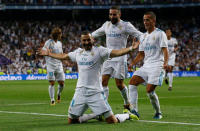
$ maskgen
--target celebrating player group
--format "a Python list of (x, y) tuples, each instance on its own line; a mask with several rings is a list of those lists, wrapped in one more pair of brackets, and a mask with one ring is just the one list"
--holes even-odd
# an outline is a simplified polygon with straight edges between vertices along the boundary
[[(153, 119), (162, 119), (162, 114), (158, 97), (155, 90), (157, 86), (161, 86), (167, 70), (169, 79), (170, 84), (168, 90), (172, 90), (172, 81), (173, 77), (172, 72), (175, 61), (175, 52), (177, 49), (177, 42), (175, 38), (171, 38), (171, 30), (167, 28), (166, 33), (160, 29), (156, 28), (156, 16), (154, 12), (146, 12), (143, 17), (143, 21), (146, 32), (143, 33), (136, 29), (130, 22), (126, 22), (120, 19), (121, 15), (121, 9), (117, 6), (112, 6), (109, 10), (109, 17), (110, 21), (106, 21), (100, 28), (93, 32), (83, 31), (80, 38), (81, 40), (80, 48), (68, 53), (63, 53), (62, 48), (62, 44), (59, 40), (61, 37), (62, 33), (60, 28), (55, 28), (52, 30), (51, 37), (45, 44), (43, 48), (38, 50), (39, 55), (45, 56), (47, 65), (48, 79), (50, 84), (49, 87), (49, 93), (51, 101), (51, 105), (55, 105), (54, 92), (54, 84), (56, 80), (59, 83), (57, 95), (57, 102), (59, 103), (61, 99), (61, 93), (64, 87), (64, 81), (65, 79), (62, 64), (62, 60), (72, 61), (77, 63), (79, 76), (78, 79), (75, 92), (68, 110), (68, 123), (81, 123), (94, 118), (98, 118), (104, 116), (106, 123), (115, 123), (122, 122), (133, 119), (138, 120), (140, 116), (138, 112), (138, 85), (143, 84), (146, 86), (146, 92), (155, 111)], [(110, 106), (108, 103), (109, 89), (108, 85), (110, 77), (114, 77), (117, 88), (120, 90), (121, 95), (124, 100), (124, 107), (123, 114), (118, 114), (114, 115)], [(124, 82), (127, 72), (127, 58), (126, 54), (130, 53), (136, 50), (138, 47), (139, 49), (137, 55), (129, 66), (131, 67), (141, 61), (143, 62), (143, 66), (139, 68), (139, 70), (135, 71), (129, 82), (129, 86), (126, 86)], [(106, 36), (106, 47), (100, 46), (95, 46), (94, 44), (97, 38), (104, 35)], [(131, 47), (127, 47), (127, 40), (130, 35), (134, 37)], [(90, 114), (83, 114), (89, 107), (93, 112)], [(168, 45), (170, 49), (168, 53)], [(168, 55), (170, 59), (168, 63)]]

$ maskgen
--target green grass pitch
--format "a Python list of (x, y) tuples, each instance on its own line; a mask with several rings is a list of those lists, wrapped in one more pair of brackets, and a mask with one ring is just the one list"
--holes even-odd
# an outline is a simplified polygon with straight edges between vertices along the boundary
[[(163, 86), (156, 89), (160, 102), (163, 115), (163, 119), (159, 120), (154, 120), (153, 118), (154, 112), (146, 93), (144, 85), (139, 87), (139, 112), (141, 116), (140, 121), (127, 121), (123, 123), (117, 124), (107, 124), (104, 122), (99, 122), (95, 120), (88, 121), (88, 122), (83, 124), (79, 124), (67, 125), (67, 110), (71, 99), (75, 90), (76, 80), (65, 80), (65, 87), (62, 94), (62, 102), (54, 106), (50, 106), (49, 102), (48, 89), (48, 80), (28, 81), (0, 81), (0, 131), (70, 131), (105, 131), (109, 130), (118, 131), (130, 131), (178, 131), (200, 131), (200, 77), (188, 77), (186, 78), (174, 78), (174, 88), (170, 93), (167, 89), (167, 84), (166, 86), (163, 82)], [(116, 87), (113, 79), (111, 79), (109, 83), (110, 90), (109, 101), (110, 104), (114, 113), (122, 113), (123, 109), (123, 101), (121, 95)], [(129, 79), (126, 79), (124, 83), (128, 84)], [(55, 114), (58, 116), (51, 116), (51, 114)]]

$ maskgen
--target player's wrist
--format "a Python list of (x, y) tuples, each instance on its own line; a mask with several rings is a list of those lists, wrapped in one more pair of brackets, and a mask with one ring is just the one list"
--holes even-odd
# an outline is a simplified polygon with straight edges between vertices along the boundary
[(129, 50), (129, 51), (133, 51), (134, 50), (132, 45), (131, 47), (130, 45)]

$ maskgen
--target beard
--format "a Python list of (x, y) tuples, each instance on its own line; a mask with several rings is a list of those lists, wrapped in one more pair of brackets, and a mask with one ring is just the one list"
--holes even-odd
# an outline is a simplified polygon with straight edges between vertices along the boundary
[(113, 19), (110, 18), (112, 24), (116, 24), (118, 21), (118, 19), (116, 18), (111, 18)]
[(83, 44), (83, 48), (87, 51), (90, 51), (92, 48), (92, 43), (87, 43), (89, 44)]

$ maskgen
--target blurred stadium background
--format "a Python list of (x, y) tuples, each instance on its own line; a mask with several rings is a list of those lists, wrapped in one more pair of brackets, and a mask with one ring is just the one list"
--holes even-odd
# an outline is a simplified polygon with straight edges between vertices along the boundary
[[(52, 28), (56, 26), (62, 27), (63, 35), (62, 41), (63, 43), (63, 49), (65, 53), (72, 51), (80, 46), (80, 35), (81, 31), (86, 30), (93, 31), (101, 26), (108, 18), (108, 10), (111, 5), (120, 5), (122, 10), (122, 15), (121, 19), (129, 21), (137, 28), (144, 33), (143, 18), (144, 12), (151, 10), (157, 14), (157, 27), (163, 30), (167, 28), (171, 28), (173, 36), (178, 39), (178, 50), (176, 54), (176, 64), (174, 68), (175, 74), (184, 71), (185, 76), (198, 76), (194, 78), (175, 78), (174, 82), (177, 87), (172, 94), (166, 94), (167, 88), (157, 91), (164, 96), (197, 96), (198, 99), (200, 82), (200, 78), (200, 21), (200, 0), (0, 0), (0, 95), (0, 110), (19, 111), (36, 112), (66, 114), (66, 109), (72, 96), (76, 81), (67, 81), (64, 98), (68, 101), (62, 105), (58, 106), (53, 109), (48, 105), (44, 106), (40, 105), (41, 109), (37, 109), (30, 105), (30, 109), (22, 107), (11, 108), (5, 104), (15, 104), (38, 101), (47, 103), (48, 99), (47, 89), (48, 83), (45, 81), (24, 81), (20, 82), (16, 81), (1, 81), (4, 80), (13, 80), (7, 75), (20, 76), (18, 75), (46, 74), (46, 65), (44, 59), (36, 55), (36, 49), (43, 46), (44, 42), (48, 39)], [(187, 110), (176, 108), (175, 99), (169, 101), (165, 100), (161, 101), (161, 108), (170, 107), (164, 111), (168, 112), (168, 116), (174, 118), (166, 120), (174, 121), (200, 123), (199, 119), (200, 117), (199, 113), (200, 101), (192, 97), (183, 99), (185, 103), (179, 102), (181, 107), (187, 107)], [(42, 118), (39, 123), (39, 118), (33, 118), (37, 124), (33, 124), (24, 122), (29, 118), (27, 117), (20, 121), (27, 126), (14, 123), (19, 115), (9, 116), (0, 113), (0, 130), (26, 130), (32, 124), (31, 130), (52, 130), (42, 126), (50, 126), (46, 123), (38, 124), (45, 120), (54, 125), (53, 121), (47, 121), (51, 118)], [(155, 130), (159, 130), (159, 127), (163, 127), (166, 130), (200, 130), (199, 125), (192, 127), (189, 126), (184, 128), (174, 126), (170, 127), (170, 124), (166, 127), (148, 124), (144, 125), (140, 122), (139, 127), (145, 126), (147, 130), (150, 125)], [(116, 94), (115, 96), (111, 94), (111, 98), (116, 100), (110, 100), (113, 111), (119, 113), (123, 110), (118, 102), (123, 103), (116, 89), (111, 89), (111, 93)], [(65, 63), (64, 68), (66, 74), (77, 72), (76, 64), (72, 63)], [(132, 123), (122, 124), (122, 127), (118, 126), (114, 128), (109, 125), (107, 129), (124, 129)], [(105, 44), (105, 37), (98, 40), (97, 44)], [(148, 106), (142, 103), (142, 107), (151, 109), (150, 103), (146, 102)], [(137, 52), (128, 57), (128, 64), (137, 53)], [(144, 113), (149, 117), (143, 119), (150, 119), (151, 115), (146, 109)], [(102, 126), (95, 125), (91, 130), (98, 128), (102, 128)], [(9, 121), (13, 122), (15, 126), (11, 129)], [(66, 120), (61, 119), (61, 124), (66, 124)], [(191, 114), (190, 121), (185, 119)], [(115, 86), (112, 80), (110, 87)], [(129, 46), (131, 43), (132, 38), (129, 38)], [(135, 69), (129, 69), (129, 72), (133, 72)], [(54, 122), (59, 125), (55, 117)], [(34, 125), (40, 126), (40, 128), (35, 128)], [(168, 102), (174, 103), (171, 106)], [(29, 91), (25, 88), (29, 86)], [(185, 90), (185, 92), (180, 92), (180, 90)], [(27, 92), (24, 96), (22, 92)], [(140, 67), (142, 63), (136, 66)], [(144, 103), (140, 99), (139, 102)], [(129, 83), (127, 78), (126, 83)], [(38, 94), (37, 90), (41, 91)], [(63, 126), (61, 130), (65, 129)], [(34, 84), (39, 87), (33, 86)], [(190, 91), (188, 88), (191, 86)], [(144, 93), (144, 90), (140, 90)], [(137, 126), (137, 122), (134, 126)], [(93, 126), (91, 123), (89, 126)], [(87, 129), (85, 126), (83, 129)], [(182, 116), (185, 112), (186, 114)]]

